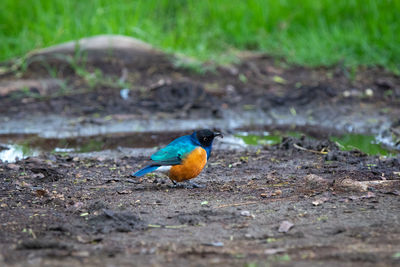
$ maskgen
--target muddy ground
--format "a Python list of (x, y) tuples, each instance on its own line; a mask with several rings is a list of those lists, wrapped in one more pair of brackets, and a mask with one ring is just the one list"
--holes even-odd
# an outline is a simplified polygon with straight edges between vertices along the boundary
[[(400, 238), (400, 178), (399, 173), (400, 163), (398, 159), (381, 160), (376, 157), (368, 157), (358, 152), (339, 152), (332, 144), (308, 142), (290, 139), (282, 145), (248, 152), (216, 151), (207, 167), (195, 181), (206, 188), (173, 188), (167, 178), (156, 175), (138, 179), (129, 178), (130, 172), (146, 163), (146, 158), (125, 158), (101, 161), (60, 156), (29, 159), (1, 166), (1, 248), (3, 264), (14, 266), (93, 266), (97, 265), (118, 266), (140, 265), (171, 266), (243, 265), (252, 263), (288, 266), (295, 263), (299, 266), (321, 265), (330, 266), (383, 266), (399, 264)], [(315, 150), (325, 147), (332, 151), (327, 156), (292, 148), (293, 143)], [(287, 220), (293, 227), (279, 229)], [(377, 181), (383, 184), (369, 184), (368, 181)]]
[[(94, 156), (71, 153), (46, 153), (11, 163), (0, 162), (0, 265), (5, 266), (157, 266), (293, 266), (394, 266), (400, 264), (400, 156), (387, 157), (369, 156), (357, 150), (345, 152), (326, 139), (331, 134), (346, 131), (382, 133), (396, 138), (400, 123), (400, 78), (379, 68), (347, 69), (341, 66), (314, 69), (288, 65), (283, 61), (264, 56), (242, 55), (242, 63), (209, 70), (188, 64), (155, 51), (143, 50), (92, 51), (84, 57), (73, 54), (34, 54), (22, 63), (3, 63), (0, 74), (0, 124), (2, 134), (36, 134), (45, 136), (55, 127), (58, 135), (78, 129), (56, 124), (58, 120), (65, 119), (80, 129), (109, 129), (138, 120), (141, 127), (129, 129), (150, 137), (149, 131), (171, 132), (170, 139), (200, 126), (217, 128), (227, 133), (243, 130), (260, 130), (284, 127), (297, 128), (319, 139), (285, 138), (280, 145), (252, 147), (217, 146), (206, 168), (195, 181), (205, 188), (172, 187), (168, 179), (160, 175), (149, 175), (139, 180), (128, 175), (147, 163), (149, 152), (108, 154), (99, 152)], [(168, 138), (164, 138), (150, 143), (157, 145), (167, 144)], [(183, 126), (177, 124), (180, 120), (189, 122)]]

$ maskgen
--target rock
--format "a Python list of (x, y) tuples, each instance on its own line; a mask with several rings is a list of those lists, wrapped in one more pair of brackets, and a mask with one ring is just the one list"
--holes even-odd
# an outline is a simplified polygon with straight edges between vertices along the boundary
[(105, 161), (106, 159), (106, 157), (102, 156), (100, 156), (95, 159), (101, 162)]
[(283, 221), (280, 225), (278, 231), (278, 232), (285, 233), (289, 231), (294, 225), (294, 224), (288, 221)]
[(132, 192), (132, 190), (128, 190), (124, 189), (126, 190), (117, 190), (117, 193), (120, 194), (131, 194)]
[(100, 50), (113, 50), (124, 49), (144, 52), (161, 53), (156, 50), (150, 45), (138, 39), (126, 36), (118, 35), (98, 35), (90, 37), (84, 38), (78, 40), (72, 41), (57, 45), (39, 50), (34, 52), (35, 55), (54, 54), (72, 53), (76, 52), (77, 46), (81, 51)]
[(322, 197), (318, 199), (317, 199), (311, 203), (315, 206), (318, 206), (329, 200), (330, 199), (326, 197)]
[(350, 179), (345, 179), (339, 182), (335, 185), (338, 187), (346, 190), (360, 192), (365, 192), (367, 191), (369, 187), (377, 187), (381, 188), (386, 187), (392, 187), (397, 186), (400, 184), (399, 180), (382, 180), (362, 181), (358, 181)]
[(329, 181), (317, 175), (313, 174), (308, 174), (310, 175), (305, 176), (305, 178), (304, 178), (308, 187), (313, 188), (317, 188), (326, 187), (329, 185)]
[(32, 177), (32, 178), (37, 179), (42, 179), (46, 176), (42, 173), (35, 173), (37, 174), (33, 174)]
[(90, 255), (89, 251), (85, 251), (83, 250), (81, 251), (76, 251), (72, 252), (72, 256), (77, 257), (89, 257)]
[(286, 249), (284, 248), (272, 248), (264, 250), (264, 254), (269, 255), (273, 255), (278, 253), (282, 253), (286, 251)]
[(40, 165), (47, 164), (45, 160), (40, 158), (34, 157), (29, 157), (24, 161), (27, 163), (34, 165)]
[(343, 188), (348, 190), (355, 191), (364, 192), (368, 190), (368, 185), (364, 183), (361, 183), (361, 182), (349, 179), (343, 179), (338, 185)]
[(278, 189), (274, 191), (271, 195), (272, 196), (278, 196), (282, 195), (282, 190)]
[(16, 171), (20, 169), (20, 166), (16, 164), (7, 164), (7, 168), (11, 169), (12, 170), (16, 170)]
[(224, 243), (219, 241), (215, 242), (207, 243), (203, 243), (203, 245), (208, 246), (219, 247), (223, 247), (224, 245)]
[(53, 62), (70, 64), (71, 58), (80, 52), (85, 53), (85, 62), (96, 63), (100, 63), (104, 64), (110, 56), (110, 52), (126, 65), (133, 65), (139, 68), (151, 66), (154, 62), (158, 62), (160, 64), (170, 64), (168, 57), (163, 53), (150, 45), (140, 40), (128, 36), (116, 35), (98, 35), (60, 44), (50, 47), (34, 51), (29, 54), (29, 62), (42, 62), (45, 60), (50, 60)]
[(385, 90), (386, 90), (390, 89), (394, 87), (393, 83), (390, 80), (381, 78), (379, 80), (378, 78), (375, 82), (376, 85)]
[(241, 211), (240, 215), (241, 213), (241, 216), (243, 216), (249, 217), (250, 216), (250, 212), (246, 210), (245, 211)]
[(255, 218), (255, 215), (251, 214), (249, 211), (245, 210), (243, 211), (241, 211), (240, 215), (242, 216)]
[(45, 178), (41, 178), (40, 181), (45, 182), (53, 182), (58, 180), (64, 177), (64, 176), (55, 169), (53, 168), (44, 167), (42, 168), (30, 168), (31, 171), (36, 174), (42, 174), (37, 177), (37, 180), (39, 177), (43, 177)]

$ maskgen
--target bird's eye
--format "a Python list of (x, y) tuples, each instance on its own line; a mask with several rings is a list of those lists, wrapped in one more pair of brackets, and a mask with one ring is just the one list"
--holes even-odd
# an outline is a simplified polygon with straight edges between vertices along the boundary
[(207, 141), (207, 137), (205, 137), (204, 136), (203, 141)]

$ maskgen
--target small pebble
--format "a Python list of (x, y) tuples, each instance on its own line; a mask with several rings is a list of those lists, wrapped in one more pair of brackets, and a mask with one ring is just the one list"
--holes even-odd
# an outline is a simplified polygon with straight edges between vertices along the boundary
[(249, 211), (245, 210), (243, 211), (241, 211), (240, 215), (243, 216), (250, 217), (251, 215)]

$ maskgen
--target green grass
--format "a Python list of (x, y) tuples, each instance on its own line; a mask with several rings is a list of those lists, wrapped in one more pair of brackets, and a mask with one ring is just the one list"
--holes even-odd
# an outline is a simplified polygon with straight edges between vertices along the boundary
[(83, 1), (79, 0), (2, 0), (0, 6), (0, 61), (20, 56), (33, 49), (44, 47), (79, 38), (99, 34), (121, 34), (140, 38), (168, 52), (177, 52), (203, 60), (213, 60), (219, 62), (230, 60), (236, 50), (250, 50), (263, 51), (276, 56), (283, 56), (290, 62), (312, 66), (342, 63), (348, 66), (367, 65), (381, 65), (398, 72), (400, 68), (400, 21), (399, 17), (400, 1), (396, 0), (227, 0), (175, 0), (145, 0), (141, 1), (123, 0), (116, 1), (98, 0)]

